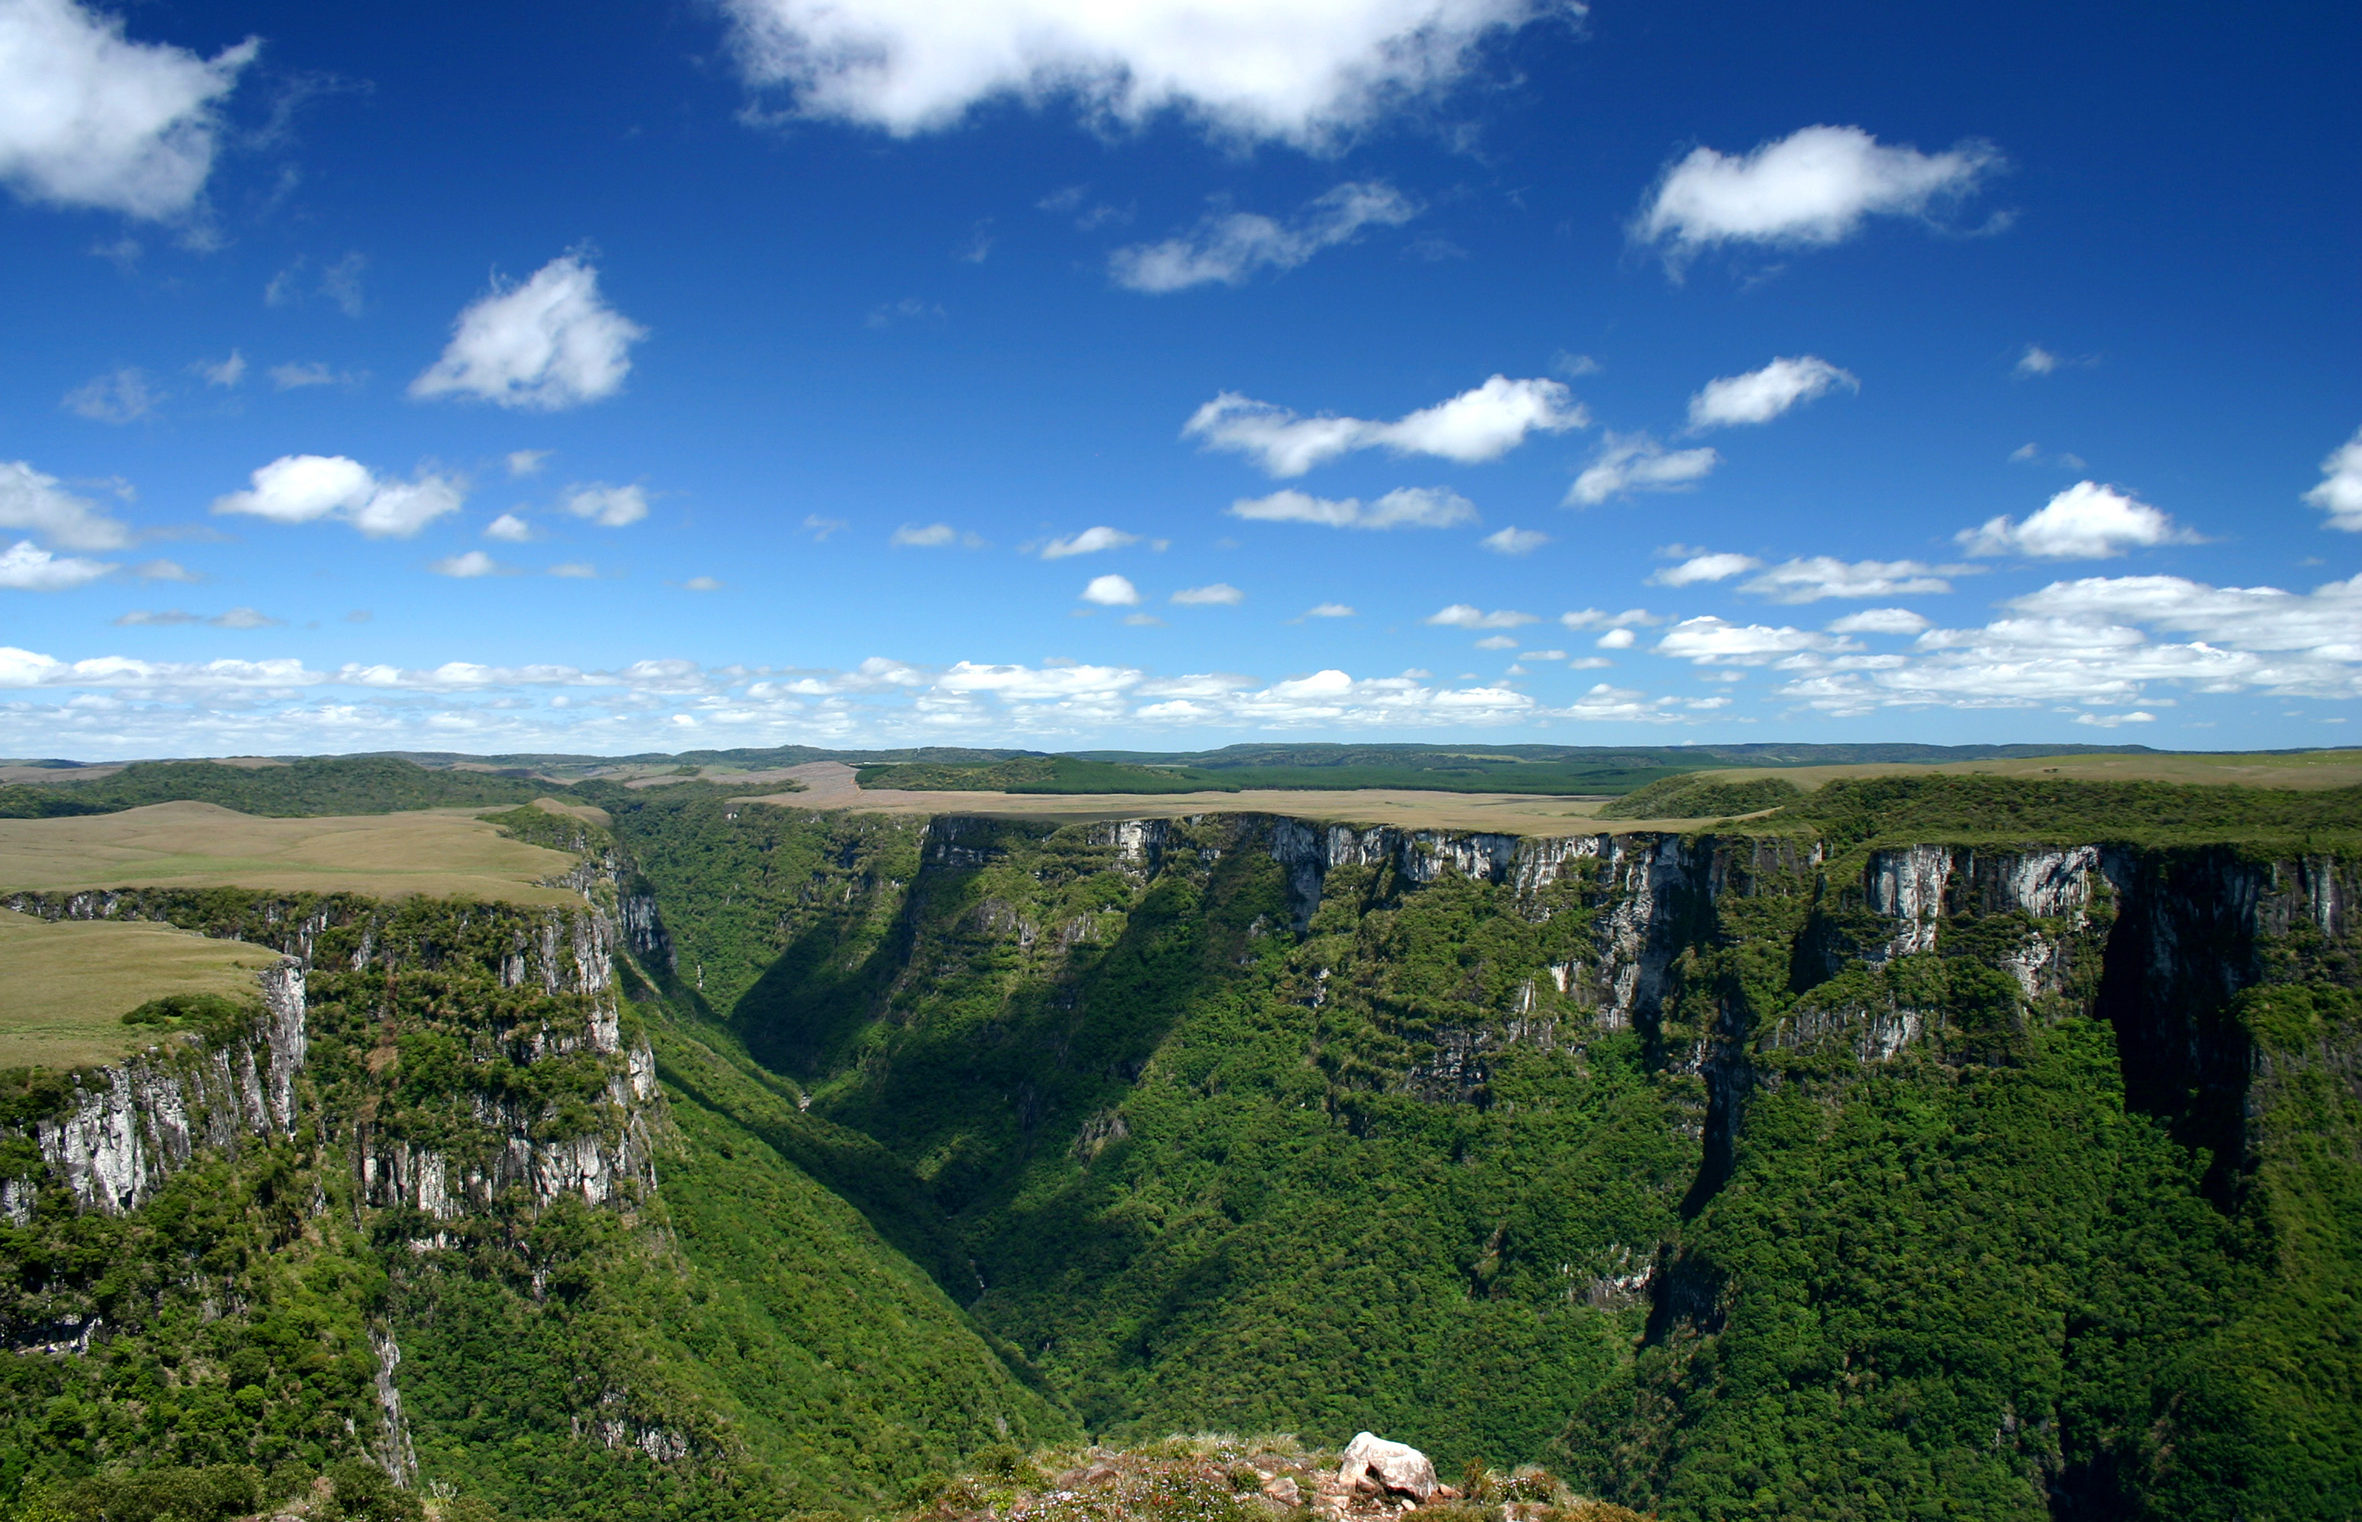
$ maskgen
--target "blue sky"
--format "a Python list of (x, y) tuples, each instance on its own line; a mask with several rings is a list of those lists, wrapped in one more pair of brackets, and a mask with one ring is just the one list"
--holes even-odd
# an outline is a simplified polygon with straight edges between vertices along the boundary
[(2362, 683), (2362, 217), (2356, 206), (2360, 22), (2334, 7), (1817, 6), (1483, 0), (746, 0), (478, 7), (0, 1), (0, 754), (96, 757), (398, 748), (611, 751), (789, 743), (1188, 747), (1265, 737), (1652, 743), (1717, 740), (2129, 740), (2181, 749), (2340, 744)]

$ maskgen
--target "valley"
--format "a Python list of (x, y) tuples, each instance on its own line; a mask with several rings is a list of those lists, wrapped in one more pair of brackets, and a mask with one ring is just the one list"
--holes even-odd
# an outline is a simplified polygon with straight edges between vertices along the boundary
[[(148, 937), (227, 953), (189, 989), (251, 988), (241, 1014), (184, 1018), (141, 1050), (27, 1051), (0, 1083), (7, 1303), (0, 1479), (12, 1506), (70, 1508), (106, 1475), (240, 1472), (278, 1496), (354, 1460), (443, 1506), (515, 1518), (959, 1514), (1013, 1507), (1035, 1452), (1155, 1454), (1171, 1433), (1293, 1434), (1170, 1452), (1193, 1475), (1212, 1451), (1330, 1453), (1363, 1428), (1418, 1444), (1448, 1474), (1545, 1466), (1547, 1504), (1690, 1517), (2340, 1516), (2362, 1495), (2355, 1284), (2362, 1261), (2362, 964), (2350, 908), (2362, 887), (2362, 808), (2351, 791), (2017, 775), (1838, 775), (1741, 819), (1600, 819), (1596, 800), (1487, 802), (1369, 794), (1250, 797), (859, 796), (832, 763), (798, 763), (801, 791), (758, 798), (714, 778), (440, 812), (253, 818), (214, 802), (0, 822), (11, 935)], [(82, 1013), (138, 998), (92, 979)]]

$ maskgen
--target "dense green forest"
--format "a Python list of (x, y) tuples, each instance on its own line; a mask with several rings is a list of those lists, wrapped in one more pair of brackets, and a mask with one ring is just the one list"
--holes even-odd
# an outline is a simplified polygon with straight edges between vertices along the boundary
[[(962, 1465), (1014, 1476), (1037, 1442), (1153, 1443), (1171, 1431), (1291, 1432), (1330, 1448), (1364, 1427), (1420, 1444), (1447, 1472), (1542, 1462), (1586, 1493), (1665, 1517), (2334, 1519), (2362, 1510), (2362, 954), (2349, 909), (2362, 890), (2362, 796), (1963, 776), (1857, 779), (1803, 794), (1673, 777), (1633, 806), (1712, 822), (1689, 834), (1539, 840), (1325, 828), (1254, 814), (1122, 825), (851, 814), (736, 802), (725, 787), (582, 785), (614, 828), (520, 807), (496, 821), (603, 867), (582, 911), (166, 889), (119, 894), (107, 910), (264, 942), (306, 962), (307, 1035), (289, 1124), (217, 1125), (241, 1051), (276, 1074), (269, 1011), (145, 1010), (165, 1043), (128, 1088), (97, 1072), (0, 1077), (1, 1353), (0, 1502), (35, 1516), (131, 1515), (142, 1483), (226, 1515), (329, 1474), (367, 1515), (422, 1490), (455, 1496), (444, 1516), (737, 1518), (933, 1506)], [(173, 1074), (214, 1136), (120, 1210), (96, 1207), (59, 1162), (61, 1127)], [(363, 1462), (412, 1486), (371, 1502)]]

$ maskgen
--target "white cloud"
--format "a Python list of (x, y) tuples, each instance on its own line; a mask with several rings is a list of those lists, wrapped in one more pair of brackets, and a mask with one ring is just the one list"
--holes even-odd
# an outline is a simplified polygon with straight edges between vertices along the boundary
[(459, 483), (427, 473), (411, 483), (381, 479), (358, 462), (343, 456), (294, 455), (282, 457), (252, 472), (250, 489), (217, 498), (212, 509), (215, 513), (252, 515), (291, 525), (331, 517), (341, 518), (369, 537), (409, 537), (433, 519), (458, 510), (465, 496)]
[(2166, 575), (2061, 581), (2006, 603), (2005, 616), (1977, 629), (1929, 629), (1917, 636), (1914, 656), (1803, 658), (1782, 695), (1832, 713), (1860, 713), (1883, 707), (1997, 708), (2059, 704), (2116, 709), (2161, 701), (2150, 690), (2160, 684), (2208, 693), (2258, 691), (2290, 697), (2362, 698), (2362, 576), (2299, 594), (2269, 587), (2221, 588)]
[(37, 547), (30, 540), (20, 540), (0, 555), (0, 588), (36, 591), (61, 591), (79, 587), (108, 574), (116, 568), (113, 564), (77, 557), (60, 557)]
[(324, 362), (287, 363), (274, 366), (267, 372), (276, 389), (283, 391), (337, 385), (350, 387), (360, 384), (361, 376), (350, 372), (338, 372)]
[(1312, 201), (1288, 224), (1260, 215), (1233, 212), (1204, 218), (1188, 235), (1119, 249), (1110, 256), (1110, 276), (1118, 286), (1146, 293), (1168, 293), (1211, 282), (1237, 286), (1261, 268), (1282, 271), (1298, 268), (1322, 250), (1351, 240), (1366, 226), (1399, 226), (1418, 214), (1417, 206), (1384, 182), (1348, 182)]
[(161, 581), (181, 583), (194, 583), (203, 579), (170, 559), (154, 559), (131, 567), (131, 573), (143, 581)]
[(2029, 344), (2014, 365), (2014, 372), (2021, 377), (2052, 374), (2061, 366), (2061, 360), (2057, 355), (2036, 344)]
[(1619, 650), (1632, 648), (1637, 642), (1637, 637), (1630, 627), (1619, 627), (1606, 630), (1594, 643), (1597, 648)]
[(802, 521), (802, 528), (811, 534), (816, 542), (825, 543), (831, 535), (850, 527), (847, 520), (826, 517), (816, 514), (807, 514)]
[(555, 410), (605, 398), (618, 391), (630, 369), (629, 348), (648, 336), (647, 331), (607, 306), (598, 292), (596, 269), (571, 253), (551, 261), (521, 286), (509, 287), (496, 281), (492, 291), (463, 310), (442, 357), (413, 381), (408, 392), (418, 399), (464, 393), (509, 407)]
[(164, 396), (151, 388), (147, 377), (141, 369), (127, 367), (95, 378), (67, 393), (61, 400), (63, 408), (89, 420), (120, 424), (150, 416)]
[(505, 463), (508, 474), (514, 479), (537, 474), (554, 451), (547, 449), (525, 449), (510, 452), (505, 457)]
[(1816, 356), (1778, 357), (1757, 371), (1712, 380), (1690, 398), (1688, 413), (1691, 430), (1768, 422), (1795, 406), (1811, 401), (1836, 388), (1859, 392), (1858, 377)]
[(1335, 602), (1323, 602), (1307, 610), (1302, 616), (1306, 618), (1340, 618), (1356, 616), (1355, 611), (1351, 606)]
[(1185, 606), (1233, 606), (1243, 602), (1245, 595), (1241, 590), (1226, 583), (1218, 582), (1206, 586), (1179, 590), (1172, 594), (1170, 600), (1173, 604)]
[(1305, 146), (1322, 146), (1401, 99), (1435, 95), (1462, 75), (1481, 39), (1572, 8), (1535, 0), (1301, 0), (1286, 7), (1200, 0), (1137, 0), (1117, 6), (1094, 0), (967, 0), (955, 7), (928, 0), (727, 0), (738, 62), (751, 84), (790, 91), (796, 114), (849, 121), (903, 135), (953, 127), (982, 102), (1009, 97), (1033, 106), (1063, 98), (1097, 124), (1135, 126), (1166, 110), (1180, 111), (1233, 140), (1275, 139)]
[(34, 533), (56, 547), (75, 550), (102, 550), (123, 548), (132, 541), (128, 526), (101, 513), (94, 504), (65, 490), (57, 478), (42, 473), (23, 461), (0, 462), (0, 528)]
[(1664, 620), (1644, 609), (1634, 608), (1611, 614), (1595, 607), (1560, 614), (1559, 622), (1569, 629), (1606, 628), (1626, 628), (1634, 626), (1654, 626)]
[(1126, 577), (1113, 573), (1093, 578), (1080, 595), (1083, 600), (1102, 606), (1112, 607), (1137, 605), (1142, 598), (1132, 582)]
[(235, 607), (221, 614), (208, 616), (177, 610), (146, 611), (134, 610), (117, 617), (113, 622), (123, 627), (199, 625), (232, 630), (245, 630), (284, 626), (284, 620), (268, 616), (251, 607)]
[(204, 380), (208, 386), (228, 389), (238, 387), (247, 371), (247, 362), (240, 351), (234, 349), (227, 358), (218, 362), (199, 361), (190, 366), (191, 371)]
[(547, 572), (550, 576), (566, 579), (595, 579), (598, 574), (594, 565), (582, 562), (567, 562), (550, 565)]
[(1516, 649), (1521, 642), (1512, 636), (1504, 635), (1492, 635), (1474, 642), (1476, 648), (1491, 651)]
[(1839, 618), (1826, 626), (1829, 632), (1836, 634), (1863, 634), (1916, 635), (1930, 627), (1930, 620), (1910, 610), (1899, 608), (1865, 609)]
[(1846, 562), (1828, 555), (1793, 559), (1767, 569), (1741, 585), (1740, 591), (1781, 603), (1802, 604), (1829, 598), (1864, 598), (1949, 593), (1953, 588), (1945, 576), (1978, 569), (1958, 566), (1935, 567), (1911, 560)]
[(697, 593), (705, 593), (721, 590), (725, 584), (720, 579), (710, 576), (701, 575), (689, 578), (680, 584), (684, 589)]
[(1576, 478), (1565, 499), (1566, 505), (1592, 506), (1632, 491), (1683, 491), (1711, 473), (1720, 462), (1720, 455), (1709, 446), (1668, 452), (1646, 435), (1609, 435), (1595, 461)]
[(1754, 557), (1735, 553), (1701, 553), (1652, 573), (1647, 579), (1649, 584), (1671, 587), (1678, 587), (1723, 581), (1759, 568), (1763, 563)]
[(2362, 429), (2322, 462), (2323, 480), (2304, 495), (2304, 500), (2328, 513), (2327, 527), (2353, 532), (2362, 532)]
[(1508, 526), (1482, 538), (1479, 542), (1482, 547), (1495, 553), (1507, 556), (1523, 556), (1550, 542), (1550, 536), (1541, 532)]
[(0, 178), (23, 199), (65, 206), (97, 207), (153, 220), (186, 213), (195, 205), (210, 172), (221, 127), (216, 108), (260, 49), (252, 38), (207, 60), (175, 46), (127, 41), (119, 18), (64, 0), (0, 0)]
[(2003, 514), (1974, 529), (1962, 531), (1954, 537), (1970, 555), (1992, 556), (2016, 553), (2036, 559), (2111, 558), (2130, 548), (2202, 542), (2199, 536), (2175, 524), (2167, 514), (2111, 487), (2085, 480), (2053, 496), (2047, 504), (2020, 524)]
[(1513, 628), (1538, 621), (1533, 615), (1511, 610), (1486, 612), (1470, 604), (1452, 604), (1423, 620), (1427, 625), (1468, 629), (1502, 629)]
[(1122, 548), (1138, 542), (1140, 536), (1102, 525), (1089, 528), (1066, 539), (1054, 539), (1043, 545), (1040, 554), (1045, 561)]
[(430, 563), (428, 569), (436, 574), (461, 579), (470, 579), (511, 572), (509, 567), (502, 566), (483, 550), (470, 550), (463, 553), (443, 558)]
[(982, 548), (986, 541), (972, 532), (960, 532), (944, 522), (924, 525), (903, 524), (890, 535), (890, 544), (896, 547), (934, 548), (957, 545), (971, 549)]
[(1253, 521), (1309, 523), (1334, 528), (1385, 530), (1408, 527), (1443, 528), (1477, 521), (1476, 507), (1466, 499), (1444, 488), (1398, 488), (1365, 505), (1358, 498), (1325, 499), (1288, 488), (1262, 498), (1236, 500), (1227, 511), (1232, 516)]
[(569, 487), (560, 504), (571, 514), (609, 528), (623, 527), (642, 520), (648, 515), (649, 505), (645, 489), (638, 485), (608, 486), (601, 482)]
[(1587, 426), (1588, 416), (1561, 382), (1545, 379), (1511, 379), (1497, 373), (1478, 387), (1390, 422), (1326, 415), (1306, 418), (1282, 407), (1226, 391), (1199, 408), (1184, 427), (1182, 436), (1200, 438), (1207, 447), (1245, 454), (1273, 477), (1293, 477), (1351, 451), (1380, 447), (1397, 454), (1423, 454), (1468, 464), (1498, 459), (1534, 432), (1561, 432)]
[(1884, 146), (1860, 127), (1811, 126), (1737, 156), (1700, 146), (1669, 167), (1631, 229), (1638, 242), (1667, 245), (1674, 258), (1727, 241), (1789, 246), (1828, 246), (1850, 238), (1871, 215), (1923, 215), (1938, 202), (1966, 195), (2003, 161), (1991, 146), (1969, 141), (1932, 156), (1906, 146)]
[(515, 513), (503, 513), (490, 522), (483, 531), (485, 537), (509, 543), (529, 543), (534, 537), (533, 529), (527, 521)]
[(2113, 728), (2128, 724), (2142, 724), (2155, 722), (2155, 715), (2145, 711), (2136, 710), (2123, 713), (2096, 714), (2087, 712), (2076, 715), (2074, 722), (2104, 728)]
[(1680, 621), (1667, 630), (1654, 647), (1657, 653), (1703, 665), (1736, 666), (1762, 665), (1778, 657), (1809, 651), (1827, 651), (1851, 648), (1851, 642), (1840, 636), (1782, 626), (1735, 624), (1714, 616), (1701, 616)]
[(1594, 686), (1567, 709), (1555, 711), (1561, 716), (1592, 722), (1673, 722), (1677, 716), (1666, 711), (1673, 701), (1663, 698), (1652, 700), (1637, 690), (1616, 688), (1604, 682)]

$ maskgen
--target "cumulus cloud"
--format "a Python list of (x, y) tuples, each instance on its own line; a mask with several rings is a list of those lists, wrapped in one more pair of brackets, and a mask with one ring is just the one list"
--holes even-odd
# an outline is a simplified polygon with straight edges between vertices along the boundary
[(67, 393), (61, 400), (61, 406), (78, 416), (94, 421), (122, 424), (150, 416), (164, 396), (152, 388), (145, 373), (140, 369), (127, 367), (95, 378)]
[(1482, 538), (1479, 542), (1482, 547), (1494, 553), (1514, 557), (1526, 555), (1550, 542), (1550, 536), (1541, 532), (1508, 526)]
[(1600, 504), (1617, 496), (1640, 491), (1658, 492), (1687, 490), (1712, 472), (1721, 461), (1718, 452), (1708, 446), (1669, 452), (1646, 435), (1608, 435), (1597, 458), (1574, 480), (1564, 505), (1587, 506)]
[(1388, 184), (1373, 181), (1343, 183), (1310, 203), (1288, 223), (1246, 212), (1209, 215), (1187, 234), (1159, 242), (1118, 248), (1109, 259), (1110, 276), (1119, 287), (1159, 295), (1209, 283), (1238, 286), (1259, 270), (1285, 271), (1301, 266), (1322, 250), (1351, 241), (1367, 226), (1399, 226), (1418, 214), (1418, 207)]
[(1569, 629), (1651, 627), (1661, 623), (1663, 619), (1641, 608), (1632, 608), (1614, 614), (1593, 607), (1560, 614), (1559, 622)]
[(2004, 514), (1954, 537), (1973, 556), (2023, 555), (2035, 559), (2112, 558), (2131, 548), (2202, 542), (2199, 536), (2174, 523), (2167, 514), (2116, 489), (2086, 480), (2059, 493), (2021, 524)]
[(505, 457), (505, 465), (510, 478), (520, 478), (536, 474), (541, 470), (553, 451), (546, 449), (524, 449), (509, 452)]
[(1355, 616), (1355, 610), (1349, 605), (1336, 602), (1323, 602), (1307, 610), (1301, 617), (1308, 618), (1342, 618)]
[(594, 565), (583, 562), (566, 562), (551, 565), (547, 572), (550, 576), (565, 579), (595, 579), (598, 574)]
[(1141, 595), (1129, 579), (1119, 574), (1108, 574), (1093, 578), (1080, 595), (1083, 600), (1097, 605), (1112, 607), (1137, 605), (1141, 600)]
[(1545, 0), (1310, 0), (1284, 7), (1155, 0), (1113, 6), (1090, 0), (967, 0), (956, 8), (921, 0), (727, 0), (739, 65), (751, 84), (787, 91), (797, 115), (848, 121), (902, 135), (949, 128), (983, 102), (1009, 97), (1034, 106), (1064, 98), (1098, 124), (1135, 126), (1168, 109), (1199, 119), (1221, 137), (1321, 146), (1402, 98), (1433, 95), (1459, 78), (1483, 38), (1568, 9)]
[(209, 177), (222, 128), (217, 109), (260, 48), (253, 38), (207, 59), (175, 46), (129, 41), (120, 19), (67, 0), (0, 0), (0, 180), (24, 200), (64, 206), (101, 208), (155, 221), (190, 212)]
[(1335, 528), (1386, 530), (1401, 528), (1446, 528), (1476, 521), (1477, 509), (1465, 498), (1444, 488), (1398, 488), (1365, 505), (1357, 498), (1325, 499), (1289, 488), (1262, 498), (1236, 500), (1227, 511), (1232, 516), (1253, 521), (1306, 523)]
[(483, 550), (471, 550), (431, 562), (427, 568), (436, 574), (459, 579), (472, 579), (493, 575), (511, 573), (511, 568), (501, 565)]
[(2270, 587), (2225, 588), (2166, 575), (2060, 581), (2004, 604), (2004, 616), (1974, 629), (1927, 628), (1916, 637), (1912, 655), (1801, 657), (1781, 695), (1831, 713), (1865, 712), (1884, 707), (1996, 708), (2059, 705), (2115, 710), (2158, 700), (2157, 686), (2213, 693), (2259, 691), (2284, 696), (2352, 699), (2362, 693), (2362, 577), (2324, 584), (2307, 595)]
[(1476, 388), (1390, 422), (1326, 415), (1303, 417), (1288, 409), (1226, 391), (1198, 409), (1183, 428), (1183, 436), (1200, 439), (1206, 447), (1244, 454), (1273, 477), (1294, 477), (1351, 451), (1381, 447), (1399, 455), (1422, 454), (1470, 464), (1491, 461), (1519, 446), (1531, 432), (1561, 432), (1588, 426), (1588, 415), (1560, 382), (1546, 379), (1510, 379), (1498, 373)]
[(127, 547), (132, 537), (128, 526), (102, 513), (92, 502), (66, 491), (58, 479), (34, 469), (27, 461), (0, 462), (0, 529), (28, 532), (56, 547), (73, 550), (106, 550)]
[(1511, 610), (1484, 611), (1470, 604), (1451, 604), (1425, 619), (1427, 625), (1468, 629), (1502, 629), (1513, 628), (1538, 621), (1533, 615)]
[(2055, 372), (2061, 365), (2060, 357), (2037, 344), (2029, 344), (2014, 365), (2014, 373), (2022, 377), (2045, 375)]
[(117, 568), (114, 564), (78, 557), (58, 556), (37, 547), (29, 540), (20, 540), (0, 555), (0, 588), (34, 591), (62, 591), (79, 587), (106, 575)]
[(1138, 542), (1140, 536), (1103, 525), (1089, 528), (1065, 539), (1052, 539), (1041, 547), (1040, 554), (1044, 560), (1058, 559), (1122, 548)]
[(690, 577), (681, 583), (682, 588), (697, 593), (706, 593), (721, 590), (725, 584), (720, 579), (705, 575)]
[(369, 537), (410, 537), (434, 519), (459, 510), (465, 492), (455, 480), (427, 473), (410, 482), (381, 479), (357, 461), (341, 456), (295, 455), (282, 457), (252, 472), (250, 489), (219, 497), (211, 507), (215, 513), (257, 516), (288, 525), (337, 517)]
[(1594, 642), (1597, 648), (1618, 650), (1632, 648), (1637, 642), (1637, 636), (1630, 627), (1619, 627), (1609, 629)]
[(1913, 560), (1847, 562), (1828, 555), (1793, 559), (1768, 568), (1741, 585), (1740, 591), (1780, 603), (1799, 604), (1830, 598), (1864, 598), (1947, 593), (1953, 589), (1946, 576), (1976, 570), (1972, 567), (1927, 565)]
[(483, 531), (485, 537), (504, 542), (515, 543), (530, 542), (534, 537), (533, 529), (527, 521), (515, 513), (503, 513), (490, 522)]
[(2362, 532), (2362, 429), (2322, 462), (2323, 480), (2305, 494), (2305, 500), (2328, 514), (2327, 527), (2353, 532)]
[(1778, 357), (1759, 370), (1712, 380), (1690, 398), (1688, 413), (1692, 431), (1725, 426), (1766, 423), (1794, 407), (1838, 389), (1859, 392), (1858, 377), (1816, 356)]
[(1781, 626), (1737, 624), (1709, 615), (1682, 620), (1669, 628), (1654, 647), (1657, 653), (1706, 666), (1757, 666), (1800, 652), (1816, 652), (1850, 648), (1853, 643), (1842, 636)]
[(1817, 125), (1735, 156), (1700, 146), (1667, 168), (1631, 229), (1636, 241), (1666, 246), (1673, 259), (1728, 241), (1799, 247), (1826, 246), (1845, 241), (1873, 215), (1925, 216), (1932, 207), (1968, 194), (2003, 162), (1992, 146), (1971, 141), (1932, 155), (1907, 146), (1885, 146), (1861, 128)]
[(1931, 621), (1915, 612), (1901, 608), (1865, 609), (1842, 617), (1826, 626), (1829, 632), (1836, 634), (1916, 635), (1930, 627)]
[(599, 293), (597, 271), (576, 254), (552, 260), (522, 285), (511, 287), (496, 281), (493, 290), (462, 311), (442, 357), (410, 384), (412, 397), (473, 396), (510, 408), (557, 410), (609, 397), (620, 389), (630, 368), (629, 349), (649, 334), (607, 305)]
[(1172, 594), (1170, 601), (1174, 604), (1184, 606), (1230, 606), (1243, 603), (1245, 594), (1240, 589), (1226, 583), (1218, 582), (1206, 586), (1182, 589)]
[(1758, 568), (1763, 563), (1754, 557), (1735, 553), (1703, 553), (1693, 555), (1674, 565), (1660, 569), (1646, 578), (1650, 584), (1671, 587), (1678, 587), (1724, 581)]
[(638, 485), (610, 486), (601, 483), (569, 487), (560, 503), (567, 512), (603, 527), (622, 527), (642, 520), (648, 515), (649, 505), (645, 489)]

